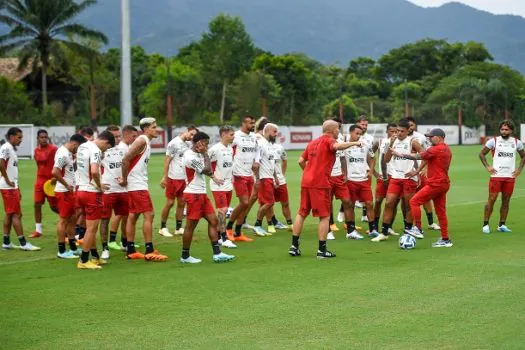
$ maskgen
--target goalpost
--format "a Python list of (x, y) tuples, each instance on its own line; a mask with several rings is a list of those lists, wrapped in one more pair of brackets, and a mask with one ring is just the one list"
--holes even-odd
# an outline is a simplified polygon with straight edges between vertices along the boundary
[(18, 146), (17, 153), (20, 158), (33, 158), (33, 151), (35, 147), (36, 139), (36, 131), (33, 124), (0, 124), (0, 140), (6, 141), (6, 135), (9, 128), (13, 127), (17, 127), (21, 129), (23, 133), (23, 138), (22, 143)]

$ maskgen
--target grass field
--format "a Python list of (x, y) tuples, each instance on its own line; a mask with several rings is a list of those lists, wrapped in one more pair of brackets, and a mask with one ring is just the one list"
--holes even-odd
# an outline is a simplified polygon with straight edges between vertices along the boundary
[[(494, 233), (486, 236), (481, 233), (483, 205), (487, 191), (488, 174), (483, 171), (477, 157), (478, 147), (455, 148), (451, 174), (453, 183), (448, 199), (450, 230), (455, 246), (450, 249), (432, 249), (431, 244), (439, 235), (430, 231), (414, 251), (400, 251), (395, 239), (378, 245), (365, 241), (347, 241), (342, 233), (328, 248), (338, 253), (337, 259), (320, 261), (314, 258), (317, 244), (314, 220), (308, 219), (302, 241), (303, 257), (293, 259), (286, 254), (290, 243), (290, 232), (281, 232), (270, 238), (257, 238), (254, 243), (242, 245), (235, 253), (238, 259), (231, 264), (213, 265), (204, 223), (199, 225), (191, 255), (203, 258), (203, 264), (183, 267), (178, 261), (181, 248), (180, 239), (160, 237), (157, 233), (160, 214), (164, 201), (159, 184), (162, 158), (154, 157), (150, 163), (151, 185), (157, 217), (155, 221), (155, 242), (160, 251), (170, 257), (169, 262), (159, 264), (125, 260), (123, 254), (113, 252), (109, 264), (100, 271), (80, 271), (75, 268), (76, 262), (56, 259), (55, 217), (46, 207), (44, 223), (45, 236), (32, 242), (43, 247), (42, 252), (0, 251), (1, 316), (0, 321), (0, 349), (57, 349), (203, 348), (226, 349), (230, 348), (421, 349), (518, 349), (524, 347), (525, 284), (524, 223), (520, 218), (525, 208), (524, 178), (518, 180), (507, 224), (515, 231), (510, 234)], [(32, 196), (33, 161), (20, 161), (25, 230), (33, 232)], [(296, 161), (299, 153), (291, 152), (288, 179), (293, 212), (297, 210), (300, 174)], [(499, 204), (490, 225), (495, 230), (498, 218)], [(400, 231), (402, 223), (398, 220), (395, 230)]]

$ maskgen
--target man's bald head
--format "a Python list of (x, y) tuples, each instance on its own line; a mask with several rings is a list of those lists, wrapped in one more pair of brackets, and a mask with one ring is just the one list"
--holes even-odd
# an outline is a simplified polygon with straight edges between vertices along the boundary
[(336, 121), (330, 120), (328, 120), (324, 122), (322, 128), (324, 134), (326, 135), (330, 135), (335, 138), (337, 139), (337, 138), (339, 134), (339, 125)]

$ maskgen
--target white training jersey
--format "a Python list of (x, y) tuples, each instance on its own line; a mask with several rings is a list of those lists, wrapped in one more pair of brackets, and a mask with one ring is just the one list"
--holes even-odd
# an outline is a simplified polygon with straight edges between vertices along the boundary
[(142, 153), (138, 154), (131, 160), (128, 173), (127, 186), (128, 192), (137, 191), (148, 191), (148, 165), (151, 153), (150, 139), (146, 135), (141, 135), (136, 139), (143, 138), (146, 142), (146, 146)]
[(275, 171), (275, 155), (273, 151), (272, 145), (263, 137), (258, 140), (258, 146), (260, 154), (259, 179), (274, 179)]
[(506, 139), (500, 136), (498, 137), (489, 139), (484, 146), (492, 151), (493, 159), (493, 167), (496, 171), (496, 174), (490, 176), (496, 178), (513, 178), (512, 174), (516, 168), (516, 162), (518, 151), (522, 151), (524, 147), (523, 143), (518, 139), (514, 137), (509, 137)]
[(283, 185), (286, 184), (286, 179), (282, 169), (282, 163), (283, 161), (287, 161), (287, 153), (284, 148), (281, 144), (274, 143), (273, 145), (272, 143), (272, 149), (274, 153), (275, 163), (275, 167), (279, 184), (279, 185)]
[(168, 176), (170, 179), (181, 180), (186, 180), (186, 173), (182, 161), (184, 153), (190, 148), (186, 142), (182, 140), (179, 135), (172, 140), (168, 144), (166, 152), (166, 156), (171, 157), (171, 161), (169, 165)]
[[(407, 179), (405, 174), (415, 169), (415, 165), (414, 161), (399, 157), (393, 155), (390, 161), (392, 172), (391, 176), (395, 179)], [(396, 139), (393, 144), (392, 148), (397, 152), (401, 154), (410, 154), (412, 151), (412, 144), (413, 140), (412, 137), (407, 137), (403, 140)], [(417, 181), (417, 176), (412, 178), (412, 180)]]
[(100, 166), (102, 157), (102, 153), (96, 144), (92, 141), (88, 141), (80, 145), (77, 151), (77, 178), (78, 182), (76, 184), (78, 187), (78, 191), (93, 192), (100, 192), (100, 189), (97, 188), (93, 179), (91, 171), (91, 165), (95, 164)]
[(366, 145), (370, 148), (372, 148), (374, 141), (374, 137), (371, 135), (367, 133), (363, 133), (365, 134), (362, 134), (359, 141), (366, 143)]
[[(378, 148), (379, 152), (379, 156), (377, 162), (379, 165), (378, 173), (380, 174), (382, 178), (385, 178), (385, 174), (384, 176), (381, 165), (381, 159), (383, 159), (385, 155), (388, 150), (390, 142), (390, 138), (384, 138), (380, 140), (379, 141), (379, 146)], [(387, 164), (386, 162), (387, 177), (388, 175), (392, 176), (392, 162), (388, 162)]]
[[(74, 187), (75, 185), (75, 176), (73, 154), (64, 146), (60, 146), (55, 154), (53, 167), (59, 169), (63, 178), (67, 184)], [(68, 192), (68, 189), (61, 183), (57, 181), (55, 188), (55, 192)]]
[(129, 145), (127, 144), (123, 141), (121, 141), (118, 145), (118, 147), (124, 151), (124, 153), (127, 153), (129, 149)]
[(127, 192), (127, 189), (119, 184), (119, 180), (122, 176), (122, 161), (127, 151), (128, 147), (124, 144), (127, 147), (122, 147), (120, 142), (118, 145), (108, 150), (104, 153), (104, 157), (101, 164), (102, 166), (102, 183), (109, 185), (109, 190), (105, 193), (123, 193)]
[(365, 143), (360, 147), (350, 147), (344, 151), (347, 168), (347, 179), (351, 181), (359, 182), (368, 181), (368, 168), (369, 170), (367, 159), (372, 156), (372, 148)]
[(10, 190), (18, 188), (18, 158), (15, 150), (12, 144), (6, 142), (0, 149), (0, 158), (4, 160), (6, 164), (6, 172), (8, 177), (10, 181), (14, 183), (15, 187), (10, 187), (7, 183), (5, 178), (0, 175), (0, 189), (5, 190)]
[(224, 181), (224, 185), (219, 185), (215, 183), (211, 178), (210, 180), (210, 187), (211, 191), (223, 191), (228, 192), (233, 190), (233, 177), (232, 173), (233, 167), (233, 148), (229, 145), (226, 146), (220, 142), (208, 149), (208, 154), (211, 162), (214, 169), (214, 175), (215, 177)]
[[(345, 156), (344, 155), (344, 151), (337, 151), (336, 154), (336, 159), (333, 166), (331, 174), (331, 177), (334, 177), (343, 175), (341, 163), (340, 158)], [(345, 142), (345, 136), (343, 136), (340, 132), (337, 139), (338, 144), (339, 143)]]
[(426, 136), (420, 132), (414, 131), (412, 135), (412, 138), (418, 142), (426, 151), (431, 145)]
[(184, 153), (183, 162), (185, 169), (187, 175), (188, 183), (183, 193), (196, 194), (207, 194), (205, 176), (202, 172), (205, 167), (204, 158), (202, 154), (197, 153), (190, 149)]
[(257, 147), (256, 138), (254, 133), (247, 134), (240, 130), (237, 130), (235, 134), (232, 146), (235, 153), (233, 165), (233, 176), (253, 176), (252, 166), (255, 161), (257, 152)]

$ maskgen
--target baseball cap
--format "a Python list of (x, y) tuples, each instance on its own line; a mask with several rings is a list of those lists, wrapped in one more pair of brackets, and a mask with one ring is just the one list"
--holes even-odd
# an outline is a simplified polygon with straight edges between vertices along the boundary
[(434, 128), (436, 129), (433, 129), (429, 132), (424, 135), (427, 137), (432, 137), (436, 136), (440, 137), (445, 138), (446, 134), (445, 133), (442, 129), (438, 128)]

